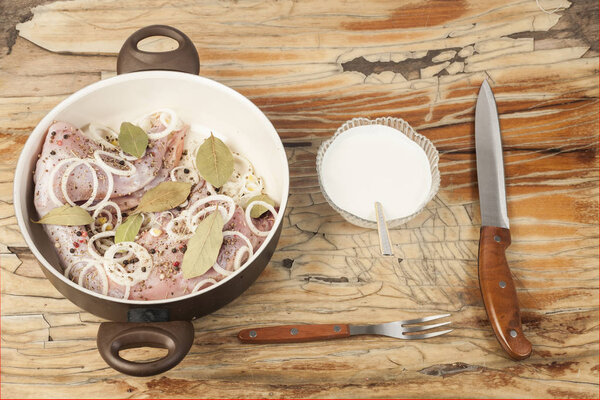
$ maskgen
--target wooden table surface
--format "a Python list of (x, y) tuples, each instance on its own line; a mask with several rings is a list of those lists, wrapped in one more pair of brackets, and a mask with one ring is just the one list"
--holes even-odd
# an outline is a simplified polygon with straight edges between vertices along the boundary
[[(4, 30), (0, 50), (0, 254), (2, 294), (1, 397), (25, 397), (572, 397), (599, 398), (598, 142), (598, 1), (590, 0), (534, 0), (288, 1), (110, 1), (88, 0), (64, 1), (23, 0), (0, 5)], [(159, 376), (144, 378), (127, 377), (107, 367), (96, 350), (95, 336), (100, 320), (67, 301), (45, 278), (18, 230), (12, 204), (12, 182), (17, 158), (32, 128), (59, 102), (82, 87), (115, 74), (116, 54), (125, 38), (139, 27), (155, 23), (171, 24), (187, 33), (196, 44), (201, 60), (201, 74), (236, 89), (256, 103), (271, 120), (285, 143), (290, 163), (291, 191), (281, 240), (270, 264), (252, 287), (228, 306), (195, 322), (196, 336), (191, 352), (179, 366)], [(441, 189), (419, 217), (391, 232), (397, 258), (380, 257), (376, 232), (349, 225), (326, 204), (319, 190), (315, 168), (315, 151), (346, 119), (364, 117), (400, 116), (433, 142), (440, 152)], [(508, 204), (513, 242), (507, 254), (518, 291), (525, 334), (533, 344), (533, 356), (521, 362), (511, 361), (499, 346), (488, 322), (478, 287), (477, 257), (480, 217), (475, 165), (473, 116), (477, 91), (483, 79), (488, 79), (496, 95), (503, 135)], [(441, 313), (452, 312), (453, 333), (438, 338), (408, 342), (384, 337), (360, 337), (321, 343), (253, 346), (237, 343), (236, 332), (243, 328), (269, 324), (338, 322), (374, 323)], [(136, 354), (141, 360), (155, 353)]]

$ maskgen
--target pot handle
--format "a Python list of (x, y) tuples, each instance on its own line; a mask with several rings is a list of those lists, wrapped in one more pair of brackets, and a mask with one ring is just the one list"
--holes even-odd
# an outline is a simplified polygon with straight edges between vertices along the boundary
[[(198, 54), (194, 45), (190, 38), (178, 29), (165, 25), (151, 25), (140, 29), (132, 34), (125, 42), (119, 52), (117, 63), (117, 74), (120, 74), (139, 71), (158, 70), (164, 70), (186, 72), (191, 74), (198, 75), (200, 66)], [(151, 36), (163, 36), (171, 38), (177, 41), (179, 45), (177, 49), (171, 51), (161, 52), (149, 52), (141, 50), (137, 47), (140, 41)]]
[[(194, 337), (194, 328), (192, 323), (188, 321), (171, 321), (167, 322), (140, 323), (124, 322), (105, 322), (100, 324), (97, 336), (97, 346), (100, 354), (107, 364), (114, 369), (125, 374), (135, 376), (149, 376), (159, 374), (176, 366), (186, 355), (191, 347)], [(120, 350), (140, 347), (166, 348), (169, 354), (158, 360), (144, 363), (127, 361), (118, 354)]]

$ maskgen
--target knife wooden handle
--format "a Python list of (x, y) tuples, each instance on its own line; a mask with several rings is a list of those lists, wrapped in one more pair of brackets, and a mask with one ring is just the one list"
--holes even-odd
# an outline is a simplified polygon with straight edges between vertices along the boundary
[(245, 329), (239, 332), (238, 339), (243, 343), (265, 344), (274, 343), (292, 343), (345, 338), (350, 336), (349, 327), (347, 324), (322, 324), (314, 325), (287, 325), (259, 328)]
[(522, 330), (520, 312), (516, 291), (504, 252), (511, 242), (510, 229), (488, 226), (482, 226), (480, 233), (479, 252), (479, 279), (482, 296), (489, 319), (498, 341), (512, 359), (521, 360), (530, 356), (532, 349), (532, 345), (525, 337)]

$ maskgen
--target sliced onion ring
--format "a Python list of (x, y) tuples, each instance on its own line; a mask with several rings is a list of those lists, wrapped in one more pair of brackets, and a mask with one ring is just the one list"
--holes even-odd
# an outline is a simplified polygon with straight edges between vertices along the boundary
[(109, 149), (116, 150), (117, 146), (114, 145), (105, 139), (102, 135), (97, 132), (102, 131), (108, 134), (114, 138), (114, 140), (118, 140), (118, 134), (110, 128), (102, 125), (91, 123), (88, 126), (87, 130), (83, 130), (85, 136), (99, 143), (104, 147)]
[[(160, 109), (146, 115), (139, 119), (137, 124), (145, 130), (148, 131), (152, 124), (151, 121), (158, 113), (158, 121), (166, 128), (161, 131), (153, 133), (148, 133), (148, 138), (152, 140), (160, 139), (167, 136), (172, 132), (177, 129), (180, 123), (179, 117), (177, 115), (173, 110), (169, 109)], [(170, 117), (170, 121), (168, 123), (166, 120), (165, 113)], [(150, 126), (146, 123), (150, 120)]]
[(255, 234), (259, 236), (268, 236), (270, 231), (262, 231), (256, 228), (253, 222), (250, 214), (253, 207), (257, 205), (261, 205), (271, 212), (274, 218), (277, 218), (277, 213), (273, 206), (263, 201), (258, 200), (250, 203), (247, 207), (245, 212), (245, 216), (247, 224), (251, 231)]
[[(110, 276), (112, 280), (122, 285), (134, 285), (146, 279), (149, 275), (153, 266), (153, 262), (151, 257), (147, 250), (142, 246), (134, 242), (120, 242), (111, 246), (104, 254), (104, 265), (108, 275)], [(118, 253), (126, 250), (132, 251), (139, 260), (132, 272), (128, 272), (125, 268), (115, 261), (114, 256)]]
[[(87, 210), (94, 210), (102, 206), (105, 202), (109, 200), (114, 186), (114, 182), (112, 174), (106, 170), (94, 160), (84, 160), (77, 158), (70, 158), (59, 161), (49, 174), (48, 181), (48, 189), (50, 200), (54, 203), (59, 206), (64, 204), (57, 198), (53, 185), (54, 185), (56, 172), (63, 166), (69, 163), (73, 163), (64, 171), (60, 181), (61, 192), (66, 202), (73, 206), (77, 205), (70, 199), (67, 189), (68, 179), (72, 171), (79, 165), (84, 165), (88, 167), (92, 174), (92, 182), (93, 186), (91, 196), (81, 207)], [(100, 202), (95, 205), (91, 205), (95, 200), (99, 186), (97, 172), (93, 167), (94, 165), (104, 172), (107, 178), (107, 191), (105, 196)]]
[[(228, 212), (224, 217), (224, 223), (226, 224), (233, 217), (235, 210), (236, 205), (234, 200), (230, 197), (225, 195), (220, 195), (211, 195), (203, 198), (193, 203), (191, 207), (187, 210), (188, 212), (186, 220), (188, 227), (195, 227), (197, 224), (198, 214), (203, 213), (199, 216), (205, 215), (209, 211), (205, 211), (201, 210), (199, 213), (195, 214), (194, 213), (199, 207), (210, 202), (215, 201), (227, 202), (229, 206)], [(211, 207), (207, 207), (207, 209)], [(212, 211), (213, 209), (209, 210)]]
[(213, 264), (213, 269), (217, 272), (222, 275), (227, 276), (231, 275), (233, 272), (234, 271), (230, 271), (223, 268), (217, 263), (219, 262), (215, 262), (214, 266)]
[[(92, 216), (95, 221), (100, 213), (108, 214), (110, 217), (110, 222), (113, 226), (115, 228), (122, 223), (122, 215), (120, 207), (115, 202), (109, 201), (105, 201), (107, 202), (103, 202), (101, 207), (96, 208)], [(107, 212), (106, 207), (112, 207), (116, 210), (117, 218), (116, 224), (112, 222), (112, 214)], [(95, 223), (91, 223), (91, 228), (93, 233), (98, 233), (95, 226)]]
[(93, 186), (92, 191), (91, 197), (84, 203), (79, 207), (86, 209), (92, 204), (96, 197), (99, 184), (98, 183), (98, 177), (96, 172), (90, 162), (83, 160), (77, 160), (67, 167), (62, 176), (61, 181), (61, 191), (65, 199), (70, 205), (75, 206), (76, 204), (71, 200), (67, 190), (67, 186), (69, 177), (73, 170), (80, 165), (84, 165), (90, 169), (92, 173)]
[(85, 267), (81, 271), (79, 275), (78, 281), (77, 283), (84, 288), (83, 284), (83, 280), (86, 273), (90, 268), (94, 268), (98, 271), (98, 275), (99, 275), (102, 282), (102, 294), (107, 296), (108, 292), (108, 287), (109, 285), (106, 273), (102, 264), (96, 261), (90, 263)]
[(209, 279), (204, 279), (200, 281), (196, 284), (192, 290), (192, 293), (197, 291), (201, 288), (200, 287), (207, 283), (214, 284), (218, 283), (217, 282), (216, 280), (212, 278), (207, 278)]

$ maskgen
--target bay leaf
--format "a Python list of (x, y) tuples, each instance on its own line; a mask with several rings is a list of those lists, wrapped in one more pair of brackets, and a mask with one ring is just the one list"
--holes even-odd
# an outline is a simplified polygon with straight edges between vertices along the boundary
[(142, 197), (138, 206), (133, 213), (148, 212), (157, 212), (169, 210), (177, 206), (186, 201), (191, 189), (191, 183), (185, 182), (166, 181), (147, 191)]
[(198, 149), (196, 156), (196, 166), (201, 176), (212, 185), (217, 188), (221, 187), (229, 180), (234, 170), (234, 160), (231, 152), (227, 145), (217, 138), (211, 133), (210, 137), (206, 139)]
[(201, 221), (197, 227), (194, 234), (187, 243), (187, 249), (184, 255), (182, 265), (183, 275), (185, 279), (193, 278), (202, 275), (212, 267), (216, 261), (223, 241), (223, 235), (222, 230), (224, 225), (224, 221), (221, 212), (217, 209)]
[(95, 222), (91, 215), (84, 209), (78, 206), (72, 206), (66, 203), (65, 205), (52, 209), (38, 221), (33, 221), (31, 222), (42, 224), (47, 224), (67, 226), (87, 225)]
[(142, 128), (128, 122), (123, 122), (120, 127), (120, 131), (118, 137), (118, 141), (119, 145), (124, 152), (141, 159), (144, 154), (148, 145), (148, 135)]
[(139, 231), (143, 221), (143, 216), (140, 214), (133, 214), (128, 217), (122, 224), (118, 226), (115, 232), (115, 243), (124, 242), (131, 242), (135, 240), (135, 238)]
[[(274, 207), (276, 203), (268, 195), (264, 194), (260, 194), (251, 198), (246, 204), (246, 208), (253, 202), (258, 201), (262, 201)], [(249, 215), (253, 218), (257, 218), (264, 214), (269, 209), (259, 204), (255, 205), (252, 209)]]

